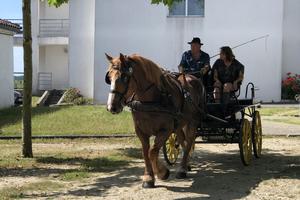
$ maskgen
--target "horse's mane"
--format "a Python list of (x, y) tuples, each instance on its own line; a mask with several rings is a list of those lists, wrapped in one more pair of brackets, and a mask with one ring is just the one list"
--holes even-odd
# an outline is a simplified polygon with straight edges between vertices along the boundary
[(178, 83), (172, 75), (166, 70), (160, 67), (152, 61), (148, 59), (138, 55), (135, 54), (129, 57), (142, 69), (146, 79), (147, 80), (152, 83), (161, 91), (167, 91), (170, 93), (174, 92), (174, 91), (178, 90)]
[(136, 54), (134, 54), (130, 56), (130, 60), (131, 58), (136, 64), (136, 65), (142, 69), (146, 79), (150, 82), (154, 84), (159, 88), (161, 88), (161, 78), (164, 73), (164, 70), (155, 63), (152, 61), (148, 59), (143, 57)]

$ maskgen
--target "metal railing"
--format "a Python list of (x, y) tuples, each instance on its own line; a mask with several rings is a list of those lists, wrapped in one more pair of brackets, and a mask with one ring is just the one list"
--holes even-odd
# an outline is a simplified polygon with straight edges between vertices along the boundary
[(50, 72), (39, 72), (38, 75), (38, 90), (40, 91), (51, 90), (52, 88), (52, 73)]
[(69, 35), (69, 19), (40, 19), (39, 22), (39, 36), (42, 37), (68, 37)]

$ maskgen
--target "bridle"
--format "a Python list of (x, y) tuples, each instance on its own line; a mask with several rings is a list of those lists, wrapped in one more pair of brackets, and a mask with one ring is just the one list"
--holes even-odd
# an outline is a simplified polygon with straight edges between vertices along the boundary
[[(133, 77), (133, 69), (131, 65), (127, 64), (125, 64), (125, 66), (120, 69), (121, 75), (115, 82), (120, 82), (124, 87), (125, 88), (123, 92), (120, 92), (118, 91), (114, 88), (110, 90), (110, 93), (115, 95), (115, 98), (118, 98), (122, 105), (126, 105), (126, 101), (125, 96), (127, 94), (129, 86), (130, 79)], [(105, 78), (105, 82), (109, 85), (111, 85), (111, 81), (108, 75), (109, 75), (109, 72), (107, 72)], [(115, 68), (116, 70), (118, 69), (116, 68)]]
[[(133, 68), (131, 64), (129, 63), (125, 63), (124, 67), (120, 68), (122, 69), (120, 70), (116, 68), (115, 69), (120, 71), (121, 73), (121, 77), (116, 80), (116, 82), (119, 81), (124, 87), (125, 88), (123, 92), (120, 92), (115, 89), (115, 88), (110, 90), (111, 95), (112, 94), (115, 94), (115, 98), (119, 98), (116, 100), (119, 100), (123, 106), (126, 106), (131, 103), (134, 99), (136, 95), (136, 93), (133, 93), (127, 100), (125, 97), (126, 93), (127, 94), (129, 87), (129, 83), (131, 79), (136, 83), (137, 87), (139, 87), (137, 79), (134, 77), (133, 72)], [(143, 90), (142, 95), (143, 95), (156, 85), (153, 83), (151, 84)], [(107, 72), (105, 78), (105, 82), (109, 85), (111, 85), (111, 81), (108, 75), (109, 75), (109, 72)]]

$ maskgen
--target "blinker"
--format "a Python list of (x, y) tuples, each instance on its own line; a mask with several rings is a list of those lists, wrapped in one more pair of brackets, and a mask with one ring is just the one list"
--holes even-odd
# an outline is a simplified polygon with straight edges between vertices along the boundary
[(111, 83), (111, 81), (108, 75), (109, 75), (109, 72), (107, 72), (105, 77), (105, 81), (109, 86)]

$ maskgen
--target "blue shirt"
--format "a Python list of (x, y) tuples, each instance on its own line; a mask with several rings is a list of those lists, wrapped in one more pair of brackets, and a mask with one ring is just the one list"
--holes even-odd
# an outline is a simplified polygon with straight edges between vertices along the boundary
[(201, 51), (200, 57), (198, 60), (194, 60), (192, 55), (191, 50), (190, 50), (183, 53), (182, 58), (180, 64), (183, 68), (184, 72), (198, 72), (206, 65), (210, 65), (210, 58), (209, 54), (205, 53), (206, 52)]

